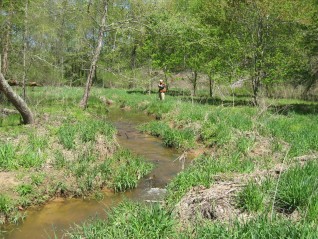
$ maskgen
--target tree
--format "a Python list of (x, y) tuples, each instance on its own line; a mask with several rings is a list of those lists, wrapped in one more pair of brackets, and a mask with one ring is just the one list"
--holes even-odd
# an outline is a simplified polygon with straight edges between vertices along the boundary
[(80, 103), (80, 106), (85, 109), (87, 106), (88, 99), (90, 92), (90, 91), (92, 84), (93, 77), (96, 71), (96, 66), (102, 47), (103, 42), (103, 38), (106, 26), (106, 21), (108, 10), (108, 0), (104, 0), (103, 3), (103, 9), (104, 9), (102, 17), (99, 31), (97, 44), (92, 60), (89, 73), (87, 79), (86, 85), (83, 97)]
[(2, 73), (0, 71), (0, 91), (4, 93), (8, 99), (15, 107), (20, 113), (23, 119), (23, 123), (26, 124), (32, 124), (33, 122), (33, 115), (27, 105), (21, 97), (15, 93), (5, 79)]
[(258, 99), (261, 86), (265, 84), (272, 84), (278, 80), (286, 79), (288, 69), (291, 66), (292, 58), (297, 56), (295, 49), (299, 48), (299, 22), (301, 18), (301, 14), (305, 13), (310, 5), (305, 1), (299, 1), (283, 0), (278, 2), (270, 0), (260, 1), (261, 0), (252, 1), (249, 0), (245, 1), (234, 1), (230, 3), (227, 13), (228, 26), (227, 30), (232, 39), (228, 40), (233, 42), (237, 41), (237, 47), (234, 51), (241, 59), (236, 58), (240, 63), (237, 69), (241, 75), (249, 76), (251, 80), (254, 104), (258, 106)]

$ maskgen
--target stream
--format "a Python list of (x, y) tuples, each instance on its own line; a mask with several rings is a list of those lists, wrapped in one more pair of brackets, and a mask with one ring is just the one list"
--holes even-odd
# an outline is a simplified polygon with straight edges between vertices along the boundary
[[(139, 124), (151, 121), (150, 117), (141, 113), (136, 113), (119, 110), (112, 110), (108, 115), (108, 120), (114, 124), (118, 131), (117, 138), (121, 147), (126, 148), (135, 153), (142, 156), (148, 161), (154, 163), (154, 170), (140, 181), (137, 188), (123, 193), (113, 193), (106, 190), (103, 191), (104, 198), (99, 201), (95, 200), (75, 199), (65, 199), (59, 198), (54, 200), (43, 206), (33, 209), (28, 210), (26, 219), (18, 225), (13, 225), (8, 228), (4, 238), (9, 239), (32, 238), (32, 239), (53, 238), (61, 238), (64, 232), (75, 224), (79, 224), (88, 219), (98, 216), (105, 216), (105, 211), (108, 208), (117, 204), (125, 198), (138, 201), (159, 201), (163, 199), (165, 192), (165, 187), (168, 183), (176, 174), (182, 170), (183, 163), (175, 159), (177, 159), (181, 154), (174, 149), (164, 147), (161, 140), (155, 137), (145, 134), (139, 132), (136, 128)], [(189, 162), (190, 158), (185, 163), (186, 166)]]

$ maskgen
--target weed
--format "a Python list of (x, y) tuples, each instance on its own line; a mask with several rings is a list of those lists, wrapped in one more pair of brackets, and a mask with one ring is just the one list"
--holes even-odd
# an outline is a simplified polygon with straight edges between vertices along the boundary
[(24, 154), (19, 157), (18, 162), (19, 166), (23, 167), (24, 168), (31, 168), (33, 167), (38, 168), (42, 166), (45, 161), (45, 160), (41, 151), (40, 150), (36, 151), (30, 150), (32, 149), (27, 149), (27, 150)]
[(196, 139), (193, 130), (188, 128), (184, 129), (171, 129), (166, 123), (154, 121), (140, 126), (141, 131), (148, 132), (152, 135), (159, 137), (161, 137), (165, 146), (170, 147), (180, 148), (187, 149), (194, 147)]
[(63, 127), (62, 125), (58, 131), (58, 137), (61, 144), (67, 149), (73, 149), (75, 146), (75, 142), (76, 128), (73, 126), (75, 125), (64, 124)]
[(78, 158), (78, 162), (94, 162), (96, 161), (98, 156), (97, 153), (96, 151), (95, 153), (95, 150), (92, 145), (90, 145), (85, 149), (84, 150), (84, 151), (79, 154)]
[(17, 224), (25, 219), (26, 216), (26, 212), (23, 212), (15, 211), (11, 217), (10, 218), (10, 223)]
[(66, 166), (67, 165), (67, 161), (65, 157), (62, 152), (58, 151), (55, 151), (55, 153), (54, 164), (55, 168), (60, 169)]
[(314, 150), (318, 150), (318, 124), (317, 117), (313, 115), (309, 116), (295, 115), (292, 114), (287, 116), (282, 116), (284, 115), (269, 118), (266, 124), (267, 131), (274, 136), (287, 142), (291, 145), (290, 156), (297, 156), (309, 153)]
[(33, 185), (38, 186), (42, 184), (46, 175), (43, 173), (38, 173), (40, 174), (35, 174), (31, 175), (31, 180)]
[(239, 137), (241, 138), (237, 139), (236, 144), (238, 151), (244, 154), (247, 154), (253, 146), (255, 141), (255, 139), (253, 138), (243, 137)]
[(0, 168), (7, 169), (17, 168), (16, 157), (16, 153), (15, 148), (12, 144), (8, 143), (4, 144), (0, 144)]
[(30, 184), (22, 184), (18, 186), (17, 186), (16, 190), (19, 194), (21, 196), (25, 196), (30, 194), (33, 193), (34, 189), (32, 185)]
[(6, 214), (4, 215), (8, 215), (13, 208), (12, 200), (7, 196), (6, 195), (0, 194), (0, 212)]
[(44, 149), (48, 145), (48, 141), (47, 138), (42, 137), (38, 135), (35, 133), (30, 133), (28, 137), (29, 139), (29, 146), (30, 150), (36, 151), (40, 149)]

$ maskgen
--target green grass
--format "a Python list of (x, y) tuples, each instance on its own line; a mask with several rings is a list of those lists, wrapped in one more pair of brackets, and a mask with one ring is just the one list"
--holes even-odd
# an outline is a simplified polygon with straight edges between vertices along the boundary
[(288, 239), (295, 238), (312, 239), (316, 238), (318, 231), (318, 226), (315, 224), (306, 223), (302, 222), (293, 222), (289, 220), (282, 218), (276, 217), (272, 219), (272, 220), (265, 216), (259, 216), (244, 223), (236, 221), (233, 225), (230, 225), (218, 223), (208, 223), (196, 227), (191, 229), (191, 233), (181, 233), (181, 236), (178, 238), (187, 239), (207, 239), (211, 238), (230, 239), (255, 239), (253, 238), (262, 239), (276, 238), (279, 239)]
[(213, 176), (219, 173), (242, 172), (249, 172), (253, 170), (254, 166), (253, 162), (246, 158), (242, 160), (239, 153), (232, 155), (223, 155), (222, 157), (218, 158), (206, 156), (202, 156), (194, 160), (190, 166), (186, 169), (177, 175), (169, 184), (167, 188), (168, 192), (166, 200), (169, 205), (172, 206), (176, 204), (186, 192), (188, 192), (192, 187), (202, 185), (208, 187), (215, 182)]
[(318, 220), (318, 211), (316, 210), (316, 206), (318, 203), (318, 163), (315, 161), (306, 163), (303, 167), (299, 165), (294, 167), (283, 173), (278, 183), (277, 192), (277, 196), (275, 202), (275, 206), (277, 210), (284, 211), (290, 213), (297, 209), (304, 212), (308, 209), (315, 211), (316, 215), (309, 210), (310, 217), (316, 216), (314, 217)]
[(195, 225), (186, 227), (181, 230), (177, 222), (169, 211), (157, 204), (146, 205), (140, 203), (124, 202), (116, 207), (108, 209), (106, 219), (94, 219), (87, 221), (81, 225), (74, 226), (66, 235), (70, 238), (129, 238), (152, 239), (162, 238), (185, 239), (207, 239), (211, 238), (234, 239), (246, 239), (257, 238), (264, 239), (275, 238), (279, 239), (300, 238), (316, 238), (318, 231), (318, 227), (316, 223), (299, 222), (295, 222), (276, 216), (271, 219), (265, 215), (260, 215), (253, 219), (242, 222), (235, 220), (229, 224), (205, 221)]
[(34, 150), (33, 147), (27, 147), (22, 150), (24, 151), (18, 152), (18, 149), (11, 144), (7, 143), (5, 144), (0, 145), (0, 168), (4, 169), (9, 170), (17, 169), (18, 167), (27, 168), (33, 168), (31, 167), (37, 168), (41, 167), (44, 162), (44, 156), (40, 150)]
[(318, 117), (315, 115), (301, 115), (291, 114), (286, 116), (282, 115), (275, 116), (269, 117), (265, 122), (265, 126), (268, 132), (275, 137), (282, 139), (290, 144), (290, 156), (298, 156), (310, 153), (318, 150)]
[(102, 170), (107, 173), (111, 173), (105, 176), (109, 178), (109, 187), (113, 189), (115, 192), (124, 191), (135, 188), (139, 180), (145, 175), (150, 172), (152, 168), (152, 164), (148, 163), (141, 157), (133, 154), (127, 150), (119, 150), (109, 159), (101, 166)]
[[(203, 185), (209, 188), (214, 182), (214, 176), (223, 173), (241, 172), (248, 173), (259, 167), (263, 161), (268, 160), (268, 165), (281, 161), (286, 145), (290, 148), (288, 158), (313, 153), (318, 150), (318, 123), (316, 114), (301, 115), (295, 112), (282, 115), (270, 111), (264, 112), (252, 107), (225, 107), (217, 104), (221, 100), (215, 99), (211, 100), (195, 98), (193, 103), (180, 97), (172, 97), (168, 95), (165, 101), (159, 101), (157, 94), (148, 95), (113, 89), (101, 89), (93, 88), (87, 109), (84, 113), (78, 106), (83, 93), (81, 88), (42, 88), (30, 93), (30, 104), (41, 122), (51, 124), (45, 120), (46, 113), (57, 122), (49, 126), (53, 135), (43, 135), (35, 130), (31, 130), (21, 127), (19, 114), (0, 119), (2, 138), (17, 139), (19, 135), (26, 135), (26, 142), (15, 144), (10, 141), (3, 141), (0, 145), (0, 168), (4, 170), (31, 169), (40, 169), (49, 156), (55, 168), (75, 178), (74, 187), (78, 196), (93, 192), (97, 188), (107, 186), (116, 191), (122, 191), (136, 187), (139, 179), (149, 172), (151, 166), (138, 157), (126, 151), (119, 151), (111, 158), (102, 158), (100, 154), (94, 151), (98, 137), (102, 136), (115, 149), (114, 135), (116, 131), (112, 125), (105, 122), (109, 107), (102, 103), (100, 96), (114, 101), (115, 106), (129, 108), (153, 115), (161, 121), (155, 121), (143, 126), (143, 130), (161, 138), (166, 146), (187, 150), (199, 147), (203, 144), (213, 151), (213, 157), (209, 154), (203, 155), (197, 159), (168, 185), (167, 203), (169, 210), (194, 186)], [(178, 231), (168, 209), (159, 206), (155, 209), (139, 205), (128, 204), (115, 212), (110, 212), (115, 216), (107, 222), (99, 220), (96, 227), (86, 224), (84, 230), (79, 230), (76, 238), (98, 235), (103, 239), (105, 232), (111, 238), (120, 235), (130, 238), (172, 238), (200, 238), (270, 238), (314, 238), (317, 232), (317, 219), (318, 207), (316, 175), (317, 165), (311, 164), (303, 167), (293, 168), (282, 174), (280, 180), (270, 179), (260, 185), (252, 181), (246, 185), (236, 198), (237, 207), (244, 211), (263, 215), (245, 223), (235, 223), (228, 225), (217, 223), (197, 226), (186, 232)], [(17, 193), (21, 195), (20, 205), (29, 205), (34, 200), (42, 200), (32, 196), (45, 181), (41, 175), (30, 174), (30, 181), (19, 186)], [(270, 151), (266, 158), (251, 155), (259, 136), (266, 137), (271, 144), (270, 149), (276, 152), (275, 156)], [(300, 218), (297, 222), (275, 217), (276, 213), (292, 213), (299, 210)], [(70, 190), (69, 185), (61, 180), (49, 190), (62, 193)], [(63, 145), (48, 156), (47, 149), (52, 141)], [(0, 198), (0, 208), (11, 208), (11, 199)], [(271, 222), (267, 217), (272, 205), (274, 205), (274, 218)], [(75, 158), (68, 159), (70, 154)]]
[(73, 149), (75, 148), (75, 144), (76, 128), (75, 126), (67, 124), (63, 124), (59, 129), (57, 135), (58, 133), (58, 138), (60, 143), (67, 149)]
[(0, 127), (8, 128), (12, 128), (10, 127), (13, 126), (21, 124), (21, 118), (20, 114), (10, 114), (6, 116), (0, 116)]
[(260, 185), (258, 185), (252, 181), (247, 184), (243, 189), (243, 190), (239, 192), (236, 199), (237, 201), (237, 206), (243, 210), (249, 212), (256, 212), (263, 211), (264, 209), (264, 203), (265, 197), (263, 193), (260, 189)]
[(73, 122), (69, 120), (64, 123), (58, 130), (57, 133), (59, 141), (66, 149), (74, 149), (76, 146), (76, 141), (77, 137), (83, 143), (91, 142), (95, 142), (97, 134), (101, 134), (105, 137), (108, 142), (114, 142), (114, 134), (116, 133), (116, 129), (108, 122), (101, 120), (97, 119), (95, 120), (86, 120)]
[(4, 214), (4, 215), (8, 215), (11, 211), (13, 209), (13, 205), (12, 201), (9, 196), (1, 194), (0, 195), (0, 212)]
[(195, 145), (196, 138), (195, 134), (191, 128), (178, 129), (170, 128), (166, 123), (157, 121), (153, 121), (151, 122), (143, 125), (138, 128), (142, 131), (149, 133), (154, 136), (161, 137), (165, 146), (170, 147), (178, 148), (187, 149), (193, 148)]
[(96, 219), (88, 222), (79, 227), (79, 226), (74, 227), (68, 234), (69, 237), (74, 239), (78, 238), (110, 238), (108, 239), (129, 238), (151, 239), (160, 238), (177, 238), (178, 235), (175, 229), (176, 223), (172, 218), (170, 214), (163, 210), (160, 205), (156, 204), (146, 205), (138, 203), (124, 202), (118, 206), (108, 211), (106, 220)]
[(299, 212), (300, 216), (303, 220), (313, 221), (317, 222), (318, 218), (318, 194), (317, 190), (318, 186), (318, 164), (315, 160), (307, 163), (303, 166), (299, 165), (293, 166), (289, 169), (281, 174), (280, 178), (268, 178), (261, 183), (257, 183), (252, 180), (239, 192), (236, 198), (236, 204), (238, 208), (248, 212), (271, 212), (273, 205), (275, 210), (273, 213), (283, 213), (287, 215), (297, 211)]
[(11, 169), (16, 167), (16, 151), (15, 147), (11, 144), (10, 143), (6, 143), (4, 144), (0, 144), (0, 168), (5, 169)]

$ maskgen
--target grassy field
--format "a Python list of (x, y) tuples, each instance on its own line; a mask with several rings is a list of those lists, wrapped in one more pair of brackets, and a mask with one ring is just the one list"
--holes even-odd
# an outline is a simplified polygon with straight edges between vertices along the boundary
[[(67, 168), (68, 163), (63, 152), (75, 150), (77, 145), (88, 144), (98, 138), (96, 134), (108, 138), (107, 142), (113, 142), (114, 129), (103, 121), (98, 121), (81, 128), (83, 132), (74, 129), (84, 124), (87, 114), (99, 118), (107, 113), (107, 107), (104, 102), (112, 102), (112, 107), (120, 107), (124, 110), (134, 110), (154, 116), (156, 120), (140, 126), (141, 131), (160, 137), (166, 146), (178, 148), (180, 153), (192, 151), (201, 152), (188, 168), (178, 174), (167, 187), (168, 191), (163, 205), (125, 202), (107, 213), (107, 220), (92, 220), (69, 230), (68, 237), (73, 238), (251, 238), (315, 238), (317, 234), (318, 206), (317, 188), (318, 130), (317, 103), (291, 100), (268, 100), (259, 107), (252, 107), (249, 100), (240, 98), (226, 100), (202, 98), (188, 98), (184, 96), (167, 96), (165, 101), (159, 101), (156, 94), (145, 94), (112, 89), (93, 89), (89, 104), (88, 110), (84, 113), (77, 108), (82, 89), (64, 88), (58, 91), (51, 89), (40, 89), (32, 93), (30, 101), (40, 125), (47, 116), (50, 122), (60, 121), (56, 125), (51, 122), (48, 135), (54, 135), (55, 141), (62, 150), (55, 152), (54, 167)], [(2, 120), (2, 138), (17, 138), (30, 132), (30, 128), (7, 126), (18, 124), (18, 120), (10, 117)], [(223, 187), (229, 191), (226, 197), (229, 204), (227, 209), (236, 213), (225, 218), (217, 213), (219, 199), (212, 194)], [(16, 148), (8, 140), (0, 150), (13, 158), (10, 163), (1, 161), (2, 169), (11, 170), (22, 167), (20, 162), (14, 162)], [(80, 162), (73, 173), (78, 180), (86, 174), (90, 179), (97, 176), (81, 172), (87, 162), (95, 162), (97, 156), (83, 152), (76, 161)], [(115, 176), (106, 174), (106, 186), (119, 190), (130, 187), (112, 180)], [(186, 198), (196, 211), (185, 220), (180, 212), (187, 210), (181, 204)], [(195, 199), (199, 195), (206, 199), (209, 206), (208, 215), (204, 214)], [(129, 152), (117, 150), (117, 146), (111, 145), (111, 161), (116, 161), (116, 157), (125, 157)], [(0, 197), (0, 208), (2, 212), (10, 211), (10, 207), (6, 206), (10, 200), (6, 194)], [(28, 137), (31, 146), (32, 138), (37, 138), (33, 144), (45, 146), (53, 141), (43, 142), (37, 137)], [(102, 173), (112, 167), (101, 162), (99, 169)], [(18, 191), (28, 192), (28, 186)], [(85, 180), (85, 188), (92, 184)], [(148, 166), (140, 167), (136, 167), (149, 170)], [(101, 128), (108, 130), (100, 133)]]

